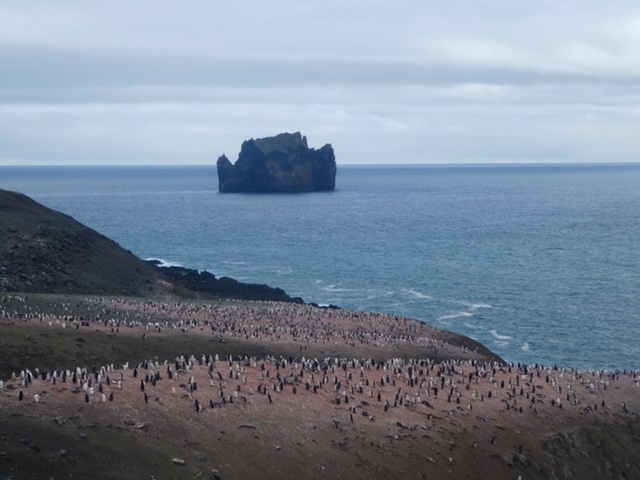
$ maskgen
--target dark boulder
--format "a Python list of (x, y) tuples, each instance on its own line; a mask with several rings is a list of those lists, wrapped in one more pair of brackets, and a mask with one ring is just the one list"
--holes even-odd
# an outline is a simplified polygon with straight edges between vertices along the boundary
[(328, 143), (318, 150), (308, 147), (306, 138), (298, 132), (294, 133), (283, 133), (276, 136), (244, 141), (238, 159), (234, 166), (224, 154), (217, 160), (217, 167), (220, 193), (242, 192), (246, 193), (271, 192), (275, 193), (292, 192), (326, 191), (335, 189), (336, 163), (332, 146)]

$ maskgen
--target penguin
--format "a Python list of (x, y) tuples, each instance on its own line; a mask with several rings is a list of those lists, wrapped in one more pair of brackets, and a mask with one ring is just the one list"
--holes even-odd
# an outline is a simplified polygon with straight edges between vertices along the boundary
[(195, 403), (195, 409), (198, 413), (202, 411), (202, 407), (199, 401), (196, 398)]
[(86, 391), (85, 394), (85, 403), (89, 403), (90, 401), (90, 397), (88, 393)]
[(113, 401), (114, 397), (114, 395), (112, 391), (109, 395), (109, 401)]
[(19, 401), (22, 401), (24, 399), (24, 395), (22, 390), (20, 390), (18, 397)]

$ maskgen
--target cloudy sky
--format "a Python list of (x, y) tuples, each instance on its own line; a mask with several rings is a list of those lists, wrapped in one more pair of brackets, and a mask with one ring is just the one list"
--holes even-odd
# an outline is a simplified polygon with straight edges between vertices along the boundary
[(223, 152), (234, 162), (243, 140), (300, 130), (313, 148), (332, 143), (339, 164), (484, 163), (493, 162), (638, 162), (640, 153), (640, 3), (632, 1), (552, 0), (525, 1), (509, 0), (440, 1), (418, 0), (331, 0), (303, 2), (299, 0), (169, 1), (1, 0), (0, 11), (0, 164), (212, 164)]

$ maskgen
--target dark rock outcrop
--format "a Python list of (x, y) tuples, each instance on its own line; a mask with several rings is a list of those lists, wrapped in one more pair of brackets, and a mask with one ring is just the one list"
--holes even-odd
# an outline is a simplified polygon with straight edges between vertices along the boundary
[(332, 146), (328, 143), (318, 150), (308, 147), (306, 138), (298, 132), (294, 133), (283, 133), (276, 136), (244, 141), (238, 159), (234, 166), (224, 154), (217, 160), (217, 167), (219, 183), (219, 191), (223, 193), (240, 192), (246, 193), (268, 192), (272, 193), (293, 192), (326, 191), (335, 189), (336, 163)]
[(190, 291), (202, 294), (210, 294), (215, 297), (220, 298), (230, 298), (244, 300), (291, 302), (303, 304), (305, 302), (299, 297), (293, 298), (288, 295), (281, 288), (276, 288), (261, 284), (252, 284), (240, 282), (228, 277), (217, 278), (209, 272), (205, 271), (199, 272), (194, 269), (173, 266), (169, 267), (161, 267), (156, 260), (150, 260), (149, 262), (155, 265), (167, 276), (171, 278)]

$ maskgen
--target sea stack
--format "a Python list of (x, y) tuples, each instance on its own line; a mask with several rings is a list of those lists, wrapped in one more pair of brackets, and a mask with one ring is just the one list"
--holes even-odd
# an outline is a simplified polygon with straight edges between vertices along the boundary
[(299, 131), (294, 133), (286, 133), (260, 139), (251, 139), (244, 142), (235, 165), (223, 154), (217, 161), (219, 188), (220, 193), (278, 193), (327, 191), (335, 189), (336, 163), (333, 148), (329, 143), (317, 150), (308, 147), (307, 140)]

